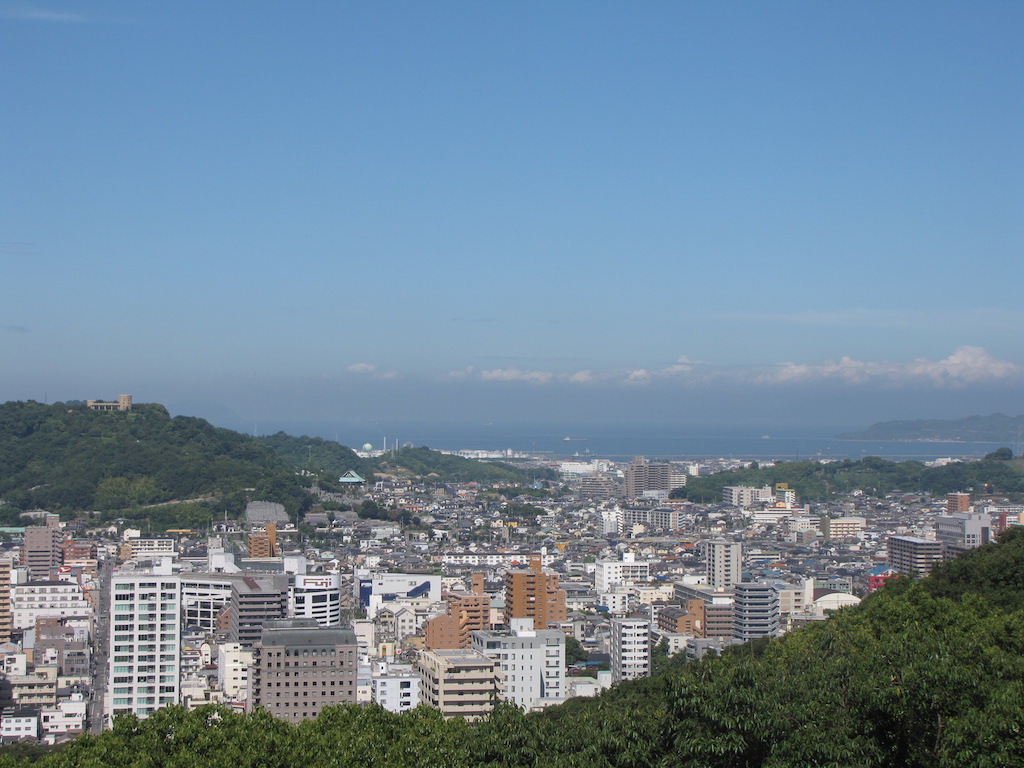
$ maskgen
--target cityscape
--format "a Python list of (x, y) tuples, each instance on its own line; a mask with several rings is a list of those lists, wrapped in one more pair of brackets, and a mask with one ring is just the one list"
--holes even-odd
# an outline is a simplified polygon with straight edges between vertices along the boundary
[[(68, 518), (41, 510), (22, 515), (23, 525), (5, 527), (0, 566), (1, 735), (5, 742), (31, 740), (52, 744), (109, 728), (120, 714), (146, 718), (167, 706), (225, 705), (246, 713), (259, 708), (292, 723), (317, 717), (326, 706), (375, 704), (396, 714), (424, 706), (471, 722), (487, 716), (500, 701), (532, 713), (657, 673), (666, 663), (695, 660), (825, 621), (841, 609), (856, 605), (895, 576), (925, 577), (935, 564), (991, 542), (1009, 527), (1024, 525), (1024, 505), (997, 494), (854, 490), (807, 503), (787, 484), (722, 486), (720, 497), (700, 504), (678, 493), (696, 480), (759, 464), (738, 458), (667, 462), (638, 456), (626, 463), (597, 458), (462, 451), (461, 462), (497, 462), (548, 479), (517, 485), (382, 474), (370, 482), (351, 469), (330, 483), (313, 478), (308, 509), (297, 518), (280, 503), (252, 497), (241, 516), (215, 521), (205, 530), (144, 531), (125, 520), (96, 528), (87, 515)], [(131, 394), (109, 401), (91, 400), (77, 407), (125, 420), (134, 411)], [(383, 457), (388, 452), (365, 444), (360, 455)], [(949, 457), (929, 464), (951, 468), (966, 461)], [(1013, 458), (1009, 448), (992, 456)]]
[(1024, 215), (1024, 2), (689, 2), (241, 1), (183, 4), (138, 0), (0, 0), (0, 641), (0, 768), (846, 768), (1013, 768), (1024, 764), (1024, 360)]

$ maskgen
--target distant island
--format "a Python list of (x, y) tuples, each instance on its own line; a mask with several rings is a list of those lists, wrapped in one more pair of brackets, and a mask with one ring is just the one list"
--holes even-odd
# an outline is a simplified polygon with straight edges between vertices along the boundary
[(848, 440), (934, 441), (953, 442), (988, 442), (1008, 444), (1020, 442), (1024, 434), (1024, 415), (1013, 417), (998, 412), (987, 416), (976, 415), (957, 420), (905, 420), (876, 423), (864, 431), (840, 434), (836, 438)]

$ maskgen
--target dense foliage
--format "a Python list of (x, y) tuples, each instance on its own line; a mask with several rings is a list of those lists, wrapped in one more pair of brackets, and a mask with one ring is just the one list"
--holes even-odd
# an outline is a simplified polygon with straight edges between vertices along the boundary
[(792, 632), (783, 638), (694, 663), (666, 665), (665, 675), (622, 684), (594, 699), (576, 699), (532, 716), (503, 705), (487, 720), (472, 725), (422, 708), (399, 716), (374, 706), (329, 708), (317, 719), (293, 727), (260, 711), (247, 715), (223, 709), (167, 709), (144, 721), (122, 716), (110, 732), (80, 738), (57, 754), (26, 760), (0, 752), (0, 768), (32, 764), (47, 768), (249, 768), (421, 768), (509, 768), (541, 765), (556, 768), (635, 768), (639, 766), (749, 768), (831, 767), (938, 768), (1017, 766), (1024, 764), (1024, 545), (1024, 529), (1012, 529), (994, 544), (966, 553), (922, 581), (896, 580), (855, 608), (843, 609), (828, 621)]
[(294, 468), (314, 473), (325, 478), (337, 478), (351, 470), (368, 480), (372, 478), (373, 466), (371, 462), (360, 457), (351, 449), (336, 442), (317, 437), (302, 436), (296, 437), (280, 431), (275, 434), (258, 438), (259, 442), (268, 447), (276, 454)]
[(858, 460), (846, 460), (821, 463), (816, 461), (780, 462), (768, 467), (755, 465), (747, 468), (688, 479), (687, 487), (673, 491), (672, 496), (699, 502), (716, 502), (722, 498), (722, 488), (729, 486), (761, 486), (787, 482), (803, 501), (827, 500), (832, 494), (862, 490), (879, 496), (895, 490), (927, 492), (940, 495), (974, 488), (978, 493), (1017, 498), (1024, 497), (1024, 472), (1019, 461), (1007, 460), (1008, 452), (995, 451), (983, 460), (950, 464), (939, 467), (928, 467), (917, 461), (894, 462), (871, 456)]
[[(137, 404), (128, 412), (97, 412), (80, 405), (59, 404), (47, 405), (29, 401), (0, 404), (0, 499), (19, 510), (41, 508), (63, 512), (100, 511), (104, 517), (149, 521), (154, 527), (191, 527), (226, 509), (237, 513), (245, 504), (247, 487), (254, 498), (281, 502), (294, 514), (308, 506), (309, 498), (296, 474), (269, 449), (247, 435), (214, 427), (202, 419), (182, 416), (171, 418), (161, 404)], [(152, 507), (174, 501), (190, 503), (176, 508)]]

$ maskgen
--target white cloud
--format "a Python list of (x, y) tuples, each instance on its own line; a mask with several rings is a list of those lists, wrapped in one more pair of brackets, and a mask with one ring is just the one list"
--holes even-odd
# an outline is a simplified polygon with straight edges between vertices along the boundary
[(483, 381), (499, 381), (503, 382), (518, 381), (537, 383), (548, 383), (554, 379), (554, 374), (546, 371), (536, 371), (524, 370), (517, 368), (510, 368), (506, 369), (494, 369), (481, 371), (480, 376)]
[(474, 366), (470, 365), (464, 368), (451, 371), (446, 375), (450, 379), (465, 379), (471, 376), (475, 370)]
[(590, 370), (582, 370), (568, 376), (567, 381), (574, 383), (589, 383), (594, 380), (594, 376)]
[(397, 377), (397, 373), (393, 371), (385, 370), (380, 369), (377, 365), (371, 363), (362, 362), (352, 364), (346, 367), (347, 372), (359, 375), (371, 376), (372, 378), (385, 380), (389, 379), (393, 379)]
[(793, 383), (837, 379), (853, 384), (873, 382), (899, 384), (927, 381), (939, 386), (955, 386), (1020, 377), (1024, 371), (1020, 365), (996, 359), (981, 347), (963, 346), (958, 348), (947, 358), (937, 361), (918, 359), (909, 362), (861, 361), (845, 356), (834, 362), (815, 365), (808, 364), (784, 363), (772, 372), (755, 376), (754, 383)]
[(646, 369), (634, 369), (636, 370), (629, 371), (625, 379), (625, 384), (648, 384), (651, 380), (651, 373)]

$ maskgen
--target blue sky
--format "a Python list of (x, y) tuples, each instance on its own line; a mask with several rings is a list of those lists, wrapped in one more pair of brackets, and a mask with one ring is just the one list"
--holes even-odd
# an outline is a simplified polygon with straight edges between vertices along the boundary
[(128, 393), (220, 424), (488, 420), (853, 423), (1024, 410), (1024, 309), (1024, 7), (1021, 3), (403, 2), (0, 2), (0, 399), (81, 399)]

